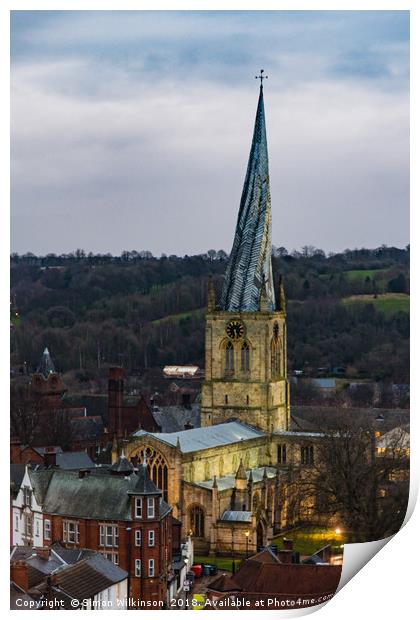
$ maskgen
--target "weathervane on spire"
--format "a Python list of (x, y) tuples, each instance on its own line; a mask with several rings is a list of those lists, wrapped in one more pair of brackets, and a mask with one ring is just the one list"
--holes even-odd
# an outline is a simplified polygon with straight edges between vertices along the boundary
[(259, 79), (261, 83), (261, 89), (263, 84), (263, 79), (268, 79), (268, 76), (264, 75), (263, 76), (264, 70), (265, 69), (261, 69), (260, 71), (260, 75), (259, 76), (255, 76), (255, 79)]

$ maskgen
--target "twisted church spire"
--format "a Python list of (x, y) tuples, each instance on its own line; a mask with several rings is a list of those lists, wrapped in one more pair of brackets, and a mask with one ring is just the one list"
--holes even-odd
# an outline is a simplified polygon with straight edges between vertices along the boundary
[(235, 312), (240, 311), (259, 311), (261, 295), (266, 299), (267, 309), (271, 311), (275, 309), (275, 301), (271, 260), (271, 204), (269, 180), (268, 154), (266, 134), (262, 79), (261, 83), (253, 137), (240, 205), (234, 240), (225, 276), (221, 302), (222, 310)]

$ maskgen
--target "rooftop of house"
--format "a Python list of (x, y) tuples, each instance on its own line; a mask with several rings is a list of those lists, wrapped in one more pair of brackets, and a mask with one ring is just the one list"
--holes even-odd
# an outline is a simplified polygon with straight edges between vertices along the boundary
[(95, 464), (90, 457), (85, 451), (74, 451), (64, 452), (60, 446), (49, 446), (41, 447), (23, 446), (21, 452), (23, 452), (28, 448), (36, 452), (40, 457), (44, 458), (48, 455), (53, 454), (55, 455), (55, 462), (56, 466), (62, 469), (74, 469), (91, 468), (95, 467)]
[[(23, 547), (14, 547), (11, 554), (11, 560), (12, 566), (15, 562), (24, 563), (28, 572), (28, 593), (34, 600), (41, 599), (52, 592), (56, 600), (63, 600), (65, 608), (72, 608), (71, 599), (88, 599), (127, 578), (128, 573), (105, 558), (98, 552), (87, 549), (78, 549), (70, 550), (65, 548), (58, 543), (54, 543), (48, 551)], [(17, 590), (21, 590), (20, 586), (15, 586)]]
[(208, 590), (221, 592), (230, 591), (237, 591), (243, 593), (298, 596), (308, 596), (326, 593), (334, 593), (337, 589), (341, 574), (341, 567), (327, 564), (300, 564), (282, 563), (270, 549), (266, 548), (243, 562), (236, 573), (229, 580), (218, 578), (208, 584)]
[[(130, 495), (145, 494), (153, 494), (160, 495), (161, 491), (157, 488), (147, 475), (145, 468), (140, 467), (138, 474), (132, 473), (128, 476), (116, 476), (108, 472), (87, 471), (81, 476), (79, 472), (56, 469), (28, 469), (37, 502), (43, 506), (43, 510), (46, 514), (63, 515), (67, 517), (131, 521), (131, 512)], [(171, 512), (171, 507), (161, 498), (160, 503), (160, 518)]]
[(10, 466), (10, 488), (12, 496), (16, 498), (20, 488), (25, 472), (25, 464), (13, 464), (13, 462)]

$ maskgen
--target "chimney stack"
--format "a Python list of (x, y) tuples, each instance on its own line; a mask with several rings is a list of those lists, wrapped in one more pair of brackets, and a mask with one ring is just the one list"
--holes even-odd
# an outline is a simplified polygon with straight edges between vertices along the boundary
[(26, 593), (29, 589), (28, 564), (24, 561), (21, 560), (19, 561), (12, 562), (11, 567), (11, 580)]
[(44, 463), (45, 467), (56, 466), (56, 455), (57, 451), (55, 447), (53, 446), (49, 446), (45, 448), (44, 457)]

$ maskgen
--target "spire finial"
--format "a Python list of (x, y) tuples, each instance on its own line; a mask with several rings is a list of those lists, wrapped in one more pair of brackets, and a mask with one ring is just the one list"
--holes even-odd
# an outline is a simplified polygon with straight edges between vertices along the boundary
[(255, 76), (255, 79), (259, 79), (261, 84), (260, 87), (262, 90), (263, 84), (263, 79), (268, 79), (268, 76), (264, 75), (264, 69), (261, 69), (260, 71), (260, 75)]

